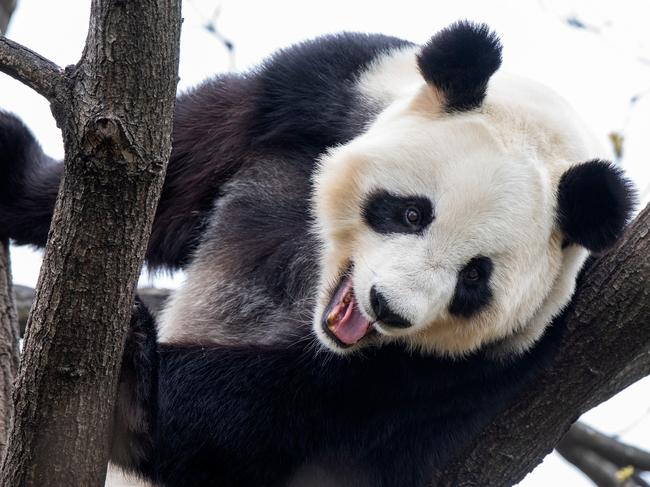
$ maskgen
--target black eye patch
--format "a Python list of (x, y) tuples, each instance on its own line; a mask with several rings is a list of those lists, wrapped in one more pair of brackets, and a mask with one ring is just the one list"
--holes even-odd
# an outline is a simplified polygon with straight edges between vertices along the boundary
[(478, 256), (471, 259), (459, 272), (454, 295), (449, 307), (449, 312), (453, 315), (461, 316), (468, 318), (475, 314), (488, 305), (492, 298), (492, 293), (489, 285), (489, 281), (493, 268), (493, 264), (490, 258), (482, 256)]
[(366, 200), (362, 209), (362, 215), (365, 222), (375, 231), (382, 234), (399, 233), (420, 233), (434, 220), (433, 205), (429, 198), (418, 196), (400, 196), (383, 190), (372, 193)]

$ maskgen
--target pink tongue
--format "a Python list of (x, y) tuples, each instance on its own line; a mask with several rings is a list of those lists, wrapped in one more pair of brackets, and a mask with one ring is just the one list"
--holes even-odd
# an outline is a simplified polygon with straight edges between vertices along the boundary
[(357, 309), (356, 301), (353, 296), (343, 317), (339, 322), (337, 326), (334, 327), (333, 332), (341, 342), (350, 345), (357, 343), (360, 339), (364, 337), (369, 329), (370, 323)]
[[(349, 281), (345, 281), (335, 296), (335, 306), (345, 306), (345, 310), (342, 317), (330, 325), (330, 329), (336, 336), (340, 340), (347, 345), (353, 345), (363, 338), (368, 332), (368, 328), (370, 328), (370, 322), (361, 314), (357, 308), (357, 303), (352, 292), (352, 285)], [(343, 299), (349, 294), (349, 302), (344, 304)]]

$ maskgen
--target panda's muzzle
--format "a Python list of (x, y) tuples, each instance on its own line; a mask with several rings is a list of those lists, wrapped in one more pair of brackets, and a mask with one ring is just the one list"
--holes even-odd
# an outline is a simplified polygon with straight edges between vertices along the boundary
[(370, 293), (370, 300), (373, 311), (377, 320), (383, 325), (390, 327), (405, 329), (412, 326), (410, 322), (391, 309), (385, 297), (377, 290), (375, 286), (372, 286)]

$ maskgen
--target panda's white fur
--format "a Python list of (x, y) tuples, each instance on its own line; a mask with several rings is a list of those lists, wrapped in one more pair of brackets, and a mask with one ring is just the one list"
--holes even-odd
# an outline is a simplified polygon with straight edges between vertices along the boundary
[[(378, 322), (374, 325), (382, 341), (397, 339), (421, 351), (455, 355), (467, 353), (487, 343), (502, 341), (502, 348), (516, 352), (528, 349), (573, 295), (576, 276), (588, 253), (576, 244), (562, 249), (563, 240), (557, 222), (557, 188), (562, 174), (572, 165), (606, 156), (602, 147), (573, 110), (556, 93), (531, 80), (502, 73), (492, 77), (481, 109), (449, 115), (441, 108), (441, 95), (423, 80), (416, 63), (416, 51), (409, 49), (386, 55), (361, 77), (360, 88), (372, 99), (380, 99), (389, 104), (363, 135), (323, 156), (315, 180), (314, 204), (318, 233), (323, 244), (321, 262), (322, 272), (318, 304), (314, 317), (314, 329), (320, 340), (333, 350), (347, 352), (322, 330), (321, 316), (329, 300), (332, 286), (352, 263), (354, 290), (361, 312), (374, 319), (368, 299), (371, 285), (380, 286), (393, 308), (415, 325), (406, 329), (387, 329)], [(388, 189), (399, 194), (421, 194), (430, 197), (436, 210), (436, 219), (423, 235), (380, 235), (369, 229), (360, 216), (364, 196), (377, 189)], [(447, 312), (460, 267), (478, 253), (492, 258), (495, 264), (493, 283), (494, 299), (488, 308), (472, 318), (453, 317)]]

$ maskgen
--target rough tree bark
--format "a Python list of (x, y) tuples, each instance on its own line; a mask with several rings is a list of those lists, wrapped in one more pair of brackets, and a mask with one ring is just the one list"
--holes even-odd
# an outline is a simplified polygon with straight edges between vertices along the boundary
[(180, 20), (180, 0), (93, 0), (86, 46), (78, 63), (63, 70), (29, 50), (0, 37), (0, 69), (36, 90), (51, 102), (52, 112), (64, 136), (65, 169), (32, 310), (14, 398), (15, 416), (2, 469), (2, 486), (103, 486), (108, 460), (112, 414), (119, 368), (134, 293), (171, 147), (171, 126), (177, 79)]
[(596, 261), (582, 277), (567, 319), (567, 335), (554, 362), (478, 435), (450, 466), (435, 476), (434, 485), (455, 487), (474, 486), (504, 486), (516, 484), (549, 453), (576, 419), (583, 413), (650, 373), (650, 205), (636, 218), (616, 247)]
[(8, 432), (13, 414), (13, 406), (11, 401), (13, 384), (17, 372), (19, 360), (19, 328), (13, 298), (8, 242), (0, 241), (0, 459), (6, 450)]

